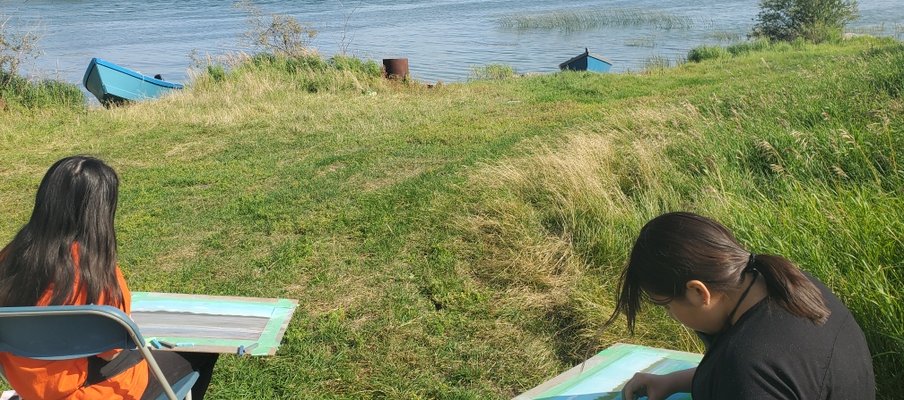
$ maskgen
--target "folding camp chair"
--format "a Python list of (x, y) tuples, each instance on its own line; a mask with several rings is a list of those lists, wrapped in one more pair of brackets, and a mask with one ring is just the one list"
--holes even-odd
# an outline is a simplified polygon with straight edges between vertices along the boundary
[(194, 371), (182, 377), (175, 383), (168, 382), (142, 337), (137, 326), (127, 315), (117, 308), (109, 306), (86, 305), (84, 306), (43, 306), (21, 307), (0, 307), (0, 351), (22, 357), (46, 360), (65, 360), (89, 357), (114, 349), (138, 349), (147, 362), (151, 373), (158, 379), (164, 391), (156, 400), (172, 400), (191, 399), (190, 390), (200, 375)]

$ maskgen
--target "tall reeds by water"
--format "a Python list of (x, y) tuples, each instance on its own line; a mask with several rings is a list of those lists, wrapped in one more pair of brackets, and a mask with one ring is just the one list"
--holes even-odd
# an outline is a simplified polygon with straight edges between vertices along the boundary
[(602, 9), (604, 10), (592, 9), (559, 10), (540, 14), (521, 14), (502, 17), (499, 21), (499, 25), (504, 28), (518, 30), (546, 30), (577, 31), (590, 30), (608, 27), (648, 26), (666, 30), (679, 29), (689, 29), (699, 22), (689, 17), (658, 11), (627, 8)]
[(654, 39), (649, 37), (645, 37), (643, 38), (639, 38), (629, 39), (624, 42), (624, 46), (635, 47), (640, 47), (653, 48), (656, 44)]
[(723, 42), (736, 42), (742, 40), (746, 37), (746, 32), (725, 30), (718, 30), (709, 33), (705, 36)]
[(886, 23), (882, 23), (852, 27), (846, 29), (848, 35), (855, 36), (859, 36), (863, 35), (870, 36), (887, 36), (899, 39), (904, 38), (904, 23)]

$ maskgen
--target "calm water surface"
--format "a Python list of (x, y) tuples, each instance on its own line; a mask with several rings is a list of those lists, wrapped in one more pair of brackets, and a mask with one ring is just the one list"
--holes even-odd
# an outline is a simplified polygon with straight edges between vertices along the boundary
[[(519, 73), (556, 71), (561, 62), (582, 52), (585, 47), (613, 61), (615, 72), (639, 70), (652, 60), (682, 60), (688, 50), (702, 43), (725, 44), (742, 39), (750, 29), (759, 7), (757, 0), (658, 0), (566, 1), (508, 0), (296, 1), (261, 0), (253, 3), (265, 13), (289, 14), (320, 32), (311, 44), (326, 56), (341, 52), (376, 60), (407, 56), (413, 78), (425, 81), (466, 81), (473, 67), (497, 62), (513, 66)], [(113, 1), (105, 0), (0, 0), (0, 14), (9, 18), (8, 26), (17, 30), (28, 29), (40, 35), (39, 46), (44, 53), (25, 67), (28, 75), (79, 82), (91, 57), (99, 57), (148, 74), (161, 73), (167, 80), (186, 82), (193, 52), (215, 55), (251, 50), (241, 39), (248, 26), (248, 13), (233, 6), (233, 1), (181, 0)], [(570, 32), (562, 29), (520, 30), (504, 27), (500, 20), (513, 15), (534, 15), (560, 11), (621, 9), (653, 11), (691, 21), (690, 28), (664, 29), (649, 24), (604, 27)], [(904, 37), (904, 4), (899, 0), (859, 0), (861, 17), (852, 27), (863, 32)]]

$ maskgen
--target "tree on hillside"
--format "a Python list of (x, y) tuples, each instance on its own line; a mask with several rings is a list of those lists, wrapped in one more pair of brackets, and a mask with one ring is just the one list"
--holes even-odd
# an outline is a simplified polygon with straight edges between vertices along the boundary
[(815, 42), (820, 42), (839, 35), (847, 23), (860, 17), (856, 0), (761, 0), (760, 5), (761, 9), (757, 17), (757, 23), (754, 27), (752, 35), (756, 37), (764, 37), (774, 40), (789, 41), (801, 38)]

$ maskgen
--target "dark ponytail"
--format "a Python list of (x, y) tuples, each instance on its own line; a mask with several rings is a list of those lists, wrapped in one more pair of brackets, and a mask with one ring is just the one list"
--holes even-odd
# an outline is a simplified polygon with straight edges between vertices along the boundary
[(642, 306), (645, 294), (653, 294), (659, 297), (675, 298), (685, 295), (685, 283), (691, 280), (700, 280), (715, 291), (727, 291), (739, 288), (744, 280), (744, 275), (754, 269), (762, 274), (767, 286), (769, 298), (796, 316), (808, 319), (817, 324), (825, 323), (830, 313), (820, 291), (799, 269), (786, 259), (781, 256), (753, 254), (742, 247), (729, 230), (717, 222), (702, 216), (685, 212), (674, 212), (661, 215), (648, 222), (641, 230), (632, 249), (629, 261), (621, 275), (616, 296), (616, 307), (605, 325), (612, 324), (620, 313), (626, 316), (629, 331), (633, 332), (636, 317)]
[(790, 261), (780, 256), (775, 255), (757, 254), (753, 266), (762, 275), (767, 286), (770, 299), (784, 308), (794, 315), (811, 320), (814, 324), (824, 324), (831, 313), (825, 303), (824, 297), (818, 288)]

